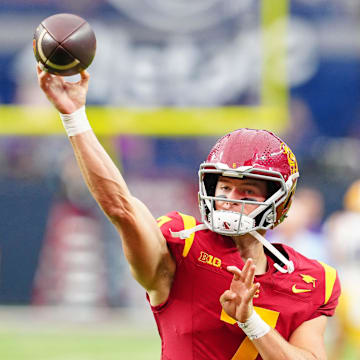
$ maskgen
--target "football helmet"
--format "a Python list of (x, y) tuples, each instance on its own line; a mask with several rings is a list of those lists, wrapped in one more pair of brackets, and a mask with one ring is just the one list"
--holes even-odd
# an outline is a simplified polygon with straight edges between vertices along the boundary
[[(199, 205), (202, 221), (208, 229), (223, 235), (234, 236), (250, 233), (267, 247), (271, 247), (273, 253), (276, 249), (256, 231), (273, 228), (284, 220), (289, 209), (299, 175), (297, 161), (292, 151), (281, 139), (271, 132), (263, 130), (243, 128), (234, 131), (220, 138), (211, 150), (205, 162), (200, 165), (199, 176)], [(224, 201), (224, 197), (215, 197), (215, 190), (219, 176), (230, 177), (241, 179), (246, 178), (260, 179), (266, 181), (268, 196), (262, 203), (247, 198), (236, 200), (227, 198), (225, 202), (240, 203), (240, 211), (236, 212), (216, 209), (215, 201)], [(249, 214), (244, 213), (245, 204), (259, 205)]]

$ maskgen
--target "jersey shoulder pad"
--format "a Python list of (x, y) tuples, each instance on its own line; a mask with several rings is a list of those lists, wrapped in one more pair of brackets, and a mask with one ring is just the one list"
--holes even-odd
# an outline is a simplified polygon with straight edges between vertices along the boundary
[(176, 232), (187, 229), (190, 229), (199, 224), (195, 217), (188, 215), (175, 211), (174, 211), (162, 216), (157, 218), (157, 222), (165, 238), (171, 237), (171, 232)]
[(178, 237), (173, 233), (178, 233), (179, 231), (186, 230), (190, 229), (196, 226), (198, 222), (194, 217), (177, 212), (172, 212), (168, 214), (163, 216), (162, 216), (157, 219), (159, 225), (162, 233), (163, 234), (172, 253), (178, 260), (187, 257), (194, 241), (195, 233), (191, 233), (188, 238), (182, 238)]

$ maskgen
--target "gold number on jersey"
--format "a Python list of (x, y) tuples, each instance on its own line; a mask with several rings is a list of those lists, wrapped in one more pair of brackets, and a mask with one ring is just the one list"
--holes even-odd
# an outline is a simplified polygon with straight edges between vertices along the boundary
[[(248, 337), (246, 337), (242, 342), (234, 355), (231, 360), (255, 360), (258, 355), (258, 351), (257, 350)], [(270, 327), (275, 328), (280, 313), (275, 311), (259, 307), (254, 307), (254, 309), (259, 315)], [(236, 324), (236, 320), (227, 315), (223, 309), (222, 310), (220, 319), (225, 322), (232, 324)]]

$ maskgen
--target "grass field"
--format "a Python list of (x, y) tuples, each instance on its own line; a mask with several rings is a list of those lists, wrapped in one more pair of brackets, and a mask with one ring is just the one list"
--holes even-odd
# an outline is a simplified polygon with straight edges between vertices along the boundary
[(144, 323), (137, 317), (119, 315), (118, 313), (108, 314), (106, 318), (94, 318), (84, 321), (83, 316), (80, 322), (77, 316), (69, 319), (69, 313), (65, 316), (52, 314), (20, 308), (0, 309), (0, 359), (5, 360), (120, 360), (124, 359), (139, 360), (160, 360), (160, 340), (153, 322), (146, 316)]
[(0, 331), (0, 358), (5, 360), (116, 360), (126, 359), (137, 360), (160, 360), (160, 344), (157, 336), (153, 333), (142, 332), (114, 333), (113, 334), (78, 332), (52, 332), (6, 331), (8, 332)]
[[(160, 341), (155, 331), (138, 331), (134, 329), (114, 331), (97, 331), (93, 329), (89, 330), (84, 329), (76, 331), (59, 330), (35, 331), (29, 329), (25, 330), (20, 330), (0, 331), (0, 359), (7, 360), (122, 360), (160, 360)], [(359, 360), (352, 349), (348, 348), (338, 360)]]

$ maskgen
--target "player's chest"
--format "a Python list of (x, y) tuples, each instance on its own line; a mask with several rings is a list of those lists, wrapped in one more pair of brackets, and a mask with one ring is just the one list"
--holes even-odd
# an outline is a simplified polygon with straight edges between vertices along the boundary
[[(305, 282), (300, 275), (283, 274), (269, 270), (268, 274), (257, 276), (255, 281), (260, 283), (260, 289), (256, 294), (253, 302), (257, 310), (268, 323), (285, 334), (290, 332), (292, 327), (306, 320), (315, 311), (314, 295), (316, 288), (313, 283)], [(204, 316), (212, 316), (214, 320), (221, 320), (233, 324), (233, 320), (228, 318), (223, 312), (219, 300), (222, 293), (230, 287), (232, 276), (227, 270), (227, 266), (234, 265), (241, 269), (244, 264), (238, 252), (225, 249), (224, 251), (215, 247), (207, 247), (199, 243), (192, 251), (186, 262), (187, 269), (183, 275), (187, 277), (186, 281), (194, 299), (194, 308), (198, 307), (202, 311), (206, 309)]]

